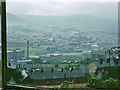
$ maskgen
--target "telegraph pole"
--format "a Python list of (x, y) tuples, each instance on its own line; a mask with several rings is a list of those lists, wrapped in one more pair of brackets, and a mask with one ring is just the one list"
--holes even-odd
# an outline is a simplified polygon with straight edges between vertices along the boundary
[(2, 39), (1, 37), (2, 45), (2, 88), (5, 89), (7, 85), (6, 86), (7, 82), (7, 40), (6, 27), (6, 0), (3, 1), (3, 0), (1, 2), (1, 33)]

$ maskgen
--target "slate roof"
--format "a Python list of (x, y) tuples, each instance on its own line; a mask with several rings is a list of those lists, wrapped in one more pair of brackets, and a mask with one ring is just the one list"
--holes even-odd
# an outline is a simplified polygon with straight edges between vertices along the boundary
[(80, 65), (80, 69), (89, 69), (89, 65)]
[(41, 73), (42, 72), (31, 72), (33, 73), (29, 75), (31, 79), (37, 80), (44, 79), (51, 79), (60, 78), (64, 78), (65, 72), (66, 74), (66, 78), (80, 77), (85, 77), (85, 73), (81, 70), (73, 70), (72, 72), (69, 70), (67, 70), (62, 72), (60, 71), (52, 71), (54, 72), (49, 71), (45, 71)]
[(105, 55), (105, 51), (104, 50), (100, 50), (94, 49), (96, 50), (92, 50), (92, 54), (95, 55)]
[(13, 84), (17, 84), (15, 81), (13, 77), (11, 77), (8, 83)]
[[(100, 64), (99, 60), (94, 60), (96, 61), (93, 61), (95, 65), (97, 68), (102, 67), (109, 67), (109, 63), (108, 63), (105, 61), (104, 60), (102, 64)], [(90, 65), (80, 65), (80, 69), (88, 71), (86, 70), (89, 70)], [(110, 62), (110, 66), (117, 66), (112, 59)], [(120, 61), (119, 64), (117, 65), (120, 65)]]
[[(94, 62), (97, 68), (98, 67), (109, 67), (109, 63), (108, 63), (105, 61), (104, 60), (102, 64), (100, 64), (99, 59), (98, 61), (94, 61)], [(110, 62), (110, 66), (116, 66), (116, 65), (112, 59)], [(120, 65), (120, 61), (119, 64), (117, 65)]]
[[(109, 63), (108, 63), (105, 61), (104, 60), (102, 64), (100, 64), (99, 59), (98, 61), (94, 61), (94, 62), (97, 68), (98, 67), (109, 67)], [(112, 59), (110, 62), (110, 66), (117, 66)], [(120, 65), (120, 61), (119, 64), (117, 65)]]

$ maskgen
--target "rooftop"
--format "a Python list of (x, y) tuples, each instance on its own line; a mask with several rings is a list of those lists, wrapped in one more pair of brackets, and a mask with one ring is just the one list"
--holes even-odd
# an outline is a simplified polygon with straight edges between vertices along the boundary
[(30, 75), (29, 73), (30, 78), (35, 80), (44, 79), (51, 79), (60, 78), (64, 78), (64, 77), (66, 73), (66, 78), (80, 77), (85, 77), (85, 73), (81, 70), (74, 70), (71, 72), (70, 70), (66, 70), (62, 72), (60, 71), (52, 71), (54, 72), (49, 71), (39, 72), (41, 71), (37, 72), (36, 71), (31, 73)]

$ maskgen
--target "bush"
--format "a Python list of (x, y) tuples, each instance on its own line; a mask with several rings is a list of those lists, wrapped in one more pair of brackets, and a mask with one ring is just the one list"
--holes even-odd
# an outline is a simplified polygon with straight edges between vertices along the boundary
[(72, 65), (67, 65), (66, 67), (65, 65), (65, 70), (69, 70), (71, 66)]
[(61, 88), (68, 88), (69, 82), (65, 80), (61, 85)]
[(110, 78), (106, 80), (107, 87), (110, 88), (118, 88), (118, 80), (116, 79)]
[(55, 64), (54, 67), (59, 67), (59, 64)]
[(116, 79), (111, 78), (104, 80), (94, 76), (95, 77), (91, 77), (88, 81), (86, 87), (95, 88), (118, 88), (118, 80)]
[(107, 74), (106, 72), (102, 74), (102, 78), (105, 79), (113, 78), (114, 79), (118, 79), (119, 77), (119, 70), (120, 66), (116, 66), (114, 67), (110, 67), (110, 71), (109, 72), (109, 68), (104, 69), (104, 71), (107, 71)]
[(98, 88), (102, 86), (102, 80), (97, 77), (91, 77), (88, 81), (86, 86), (92, 88)]

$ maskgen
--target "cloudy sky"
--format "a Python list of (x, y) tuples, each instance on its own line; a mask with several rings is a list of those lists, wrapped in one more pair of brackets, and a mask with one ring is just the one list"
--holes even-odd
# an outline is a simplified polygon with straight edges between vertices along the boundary
[(118, 2), (120, 0), (6, 0), (9, 2)]
[[(113, 7), (112, 9), (114, 8), (115, 2), (117, 7), (117, 4), (118, 0), (7, 0), (7, 12), (15, 14), (19, 14), (36, 15), (73, 15), (84, 14), (88, 14), (92, 13), (93, 14), (99, 10), (103, 8), (104, 9), (106, 8)], [(113, 4), (114, 2), (114, 6)], [(116, 10), (117, 12), (117, 9)]]

